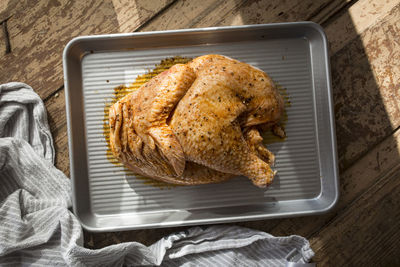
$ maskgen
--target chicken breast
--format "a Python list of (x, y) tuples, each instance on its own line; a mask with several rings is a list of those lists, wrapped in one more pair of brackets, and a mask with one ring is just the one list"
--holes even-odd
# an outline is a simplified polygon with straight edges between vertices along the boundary
[(175, 184), (199, 184), (221, 182), (237, 175), (247, 176), (256, 186), (265, 187), (273, 181), (274, 173), (270, 167), (275, 157), (262, 144), (262, 138), (255, 126), (263, 124), (272, 126), (278, 122), (283, 112), (283, 100), (270, 78), (262, 71), (247, 64), (219, 55), (207, 55), (196, 58), (187, 64), (177, 64), (154, 78), (137, 90), (114, 104), (110, 110), (110, 141), (112, 153), (129, 168), (142, 175)]

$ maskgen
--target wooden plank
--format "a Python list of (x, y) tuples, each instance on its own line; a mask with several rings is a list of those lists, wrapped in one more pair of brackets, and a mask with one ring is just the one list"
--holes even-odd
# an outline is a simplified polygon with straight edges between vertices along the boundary
[(355, 2), (358, 0), (333, 0), (328, 3), (319, 10), (312, 15), (308, 20), (318, 23), (322, 25), (335, 15), (337, 13), (341, 11), (339, 10), (345, 9), (343, 10), (347, 11), (346, 5), (347, 5), (353, 2)]
[(357, 1), (337, 18), (324, 28), (330, 44), (330, 48), (331, 56), (337, 52), (347, 44), (356, 38), (368, 28), (374, 25), (391, 11), (394, 7), (400, 3), (400, 0), (385, 0), (384, 2), (379, 0), (361, 0)]
[(333, 212), (328, 213), (324, 215), (295, 218), (283, 220), (276, 226), (270, 230), (271, 234), (278, 235), (284, 235), (297, 234), (309, 237), (323, 227), (329, 222), (351, 203), (360, 197), (367, 189), (374, 187), (377, 181), (391, 175), (395, 171), (400, 170), (400, 129), (395, 134), (389, 137), (372, 150), (350, 168), (340, 175), (340, 198), (338, 203)]
[(330, 1), (326, 0), (312, 1), (313, 0), (299, 1), (281, 1), (277, 0), (269, 1), (244, 1), (228, 0), (223, 2), (215, 0), (206, 0), (201, 2), (191, 1), (179, 1), (172, 6), (168, 10), (141, 29), (141, 31), (148, 31), (187, 28), (235, 25), (254, 24), (303, 20), (307, 19), (323, 7), (327, 5)]
[(119, 27), (119, 32), (133, 32), (141, 25), (156, 14), (163, 9), (167, 7), (175, 1), (173, 0), (168, 0), (146, 1), (138, 1), (116, 0), (112, 0), (116, 15)]
[[(55, 0), (51, 1), (42, 0), (38, 1), (25, 1), (22, 6), (8, 21), (8, 28), (13, 52), (0, 58), (0, 83), (4, 83), (12, 80), (24, 82), (32, 86), (40, 95), (44, 99), (57, 89), (61, 87), (63, 83), (62, 60), (62, 51), (67, 42), (78, 35), (83, 35), (107, 33), (117, 33), (124, 30), (131, 31), (138, 27), (160, 10), (172, 0), (145, 1), (147, 0), (129, 1), (108, 0), (104, 1), (79, 1)], [(123, 8), (125, 3), (128, 9)]]
[(384, 18), (361, 34), (359, 38), (355, 38), (331, 58), (332, 76), (336, 122), (336, 129), (340, 167), (343, 170), (376, 144), (392, 133), (400, 124), (399, 92), (400, 80), (400, 45), (398, 34), (400, 26), (400, 3)]
[[(396, 169), (390, 170), (390, 175), (384, 176), (378, 182), (359, 198), (341, 214), (320, 232), (314, 234), (310, 241), (312, 248), (317, 252), (314, 261), (321, 266), (400, 266), (400, 220), (400, 164), (397, 164)], [(397, 162), (400, 163), (399, 154), (396, 154)]]
[(4, 56), (6, 52), (6, 37), (3, 30), (3, 25), (4, 24), (0, 23), (0, 57)]
[(62, 171), (69, 177), (70, 172), (69, 167), (69, 158), (68, 143), (67, 128), (65, 106), (65, 91), (62, 89), (48, 99), (45, 103), (48, 115), (48, 120), (51, 132), (52, 132), (54, 145), (56, 151), (55, 166)]
[(15, 0), (4, 0), (0, 1), (0, 23), (5, 20), (12, 16), (12, 15), (16, 13), (20, 10), (23, 3), (21, 2), (23, 1)]

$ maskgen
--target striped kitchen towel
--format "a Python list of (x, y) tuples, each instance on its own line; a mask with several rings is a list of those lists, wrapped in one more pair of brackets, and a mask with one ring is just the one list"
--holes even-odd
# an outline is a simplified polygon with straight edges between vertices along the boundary
[(21, 83), (0, 84), (0, 266), (19, 266), (23, 265), (42, 266), (249, 266), (312, 266), (308, 263), (314, 254), (307, 240), (301, 236), (274, 237), (266, 233), (236, 226), (222, 226), (194, 227), (182, 232), (171, 234), (148, 247), (136, 242), (122, 243), (95, 250), (84, 248), (82, 229), (74, 214), (69, 211), (71, 204), (71, 188), (69, 179), (53, 165), (54, 157), (54, 150), (52, 138), (47, 121), (45, 107), (38, 95), (28, 85)]

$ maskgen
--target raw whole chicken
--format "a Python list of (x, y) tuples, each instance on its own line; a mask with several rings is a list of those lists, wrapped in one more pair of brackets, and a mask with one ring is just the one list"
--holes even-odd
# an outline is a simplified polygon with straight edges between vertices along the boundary
[(252, 66), (221, 55), (204, 55), (196, 58), (186, 64), (177, 64), (158, 75), (145, 84), (116, 103), (111, 107), (109, 117), (111, 149), (114, 155), (129, 168), (136, 173), (173, 184), (190, 185), (221, 182), (238, 175), (247, 176), (257, 187), (267, 187), (272, 181), (275, 173), (270, 166), (274, 161), (274, 155), (263, 146), (262, 138), (256, 126), (273, 127), (281, 118), (284, 108), (284, 100), (267, 74)]

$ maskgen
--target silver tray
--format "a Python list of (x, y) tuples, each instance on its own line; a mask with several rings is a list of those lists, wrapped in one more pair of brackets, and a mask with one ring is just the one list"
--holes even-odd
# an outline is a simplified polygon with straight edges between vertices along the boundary
[[(91, 231), (116, 231), (132, 229), (216, 223), (308, 215), (329, 211), (338, 200), (338, 178), (334, 122), (327, 42), (324, 32), (319, 25), (309, 22), (289, 23), (152, 32), (78, 37), (70, 41), (64, 49), (63, 60), (66, 96), (71, 178), (72, 177), (73, 209), (84, 228)], [(287, 109), (288, 120), (286, 125), (287, 139), (283, 142), (273, 143), (267, 147), (277, 156), (275, 168), (279, 172), (269, 189), (256, 188), (247, 178), (238, 177), (224, 183), (198, 186), (183, 186), (168, 188), (156, 187), (130, 175), (121, 167), (110, 163), (106, 156), (106, 143), (103, 133), (103, 119), (105, 102), (112, 97), (113, 89), (119, 85), (132, 83), (138, 75), (145, 73), (163, 59), (174, 56), (193, 57), (211, 53), (225, 55), (253, 65), (265, 71), (281, 86), (286, 88), (291, 104)]]

